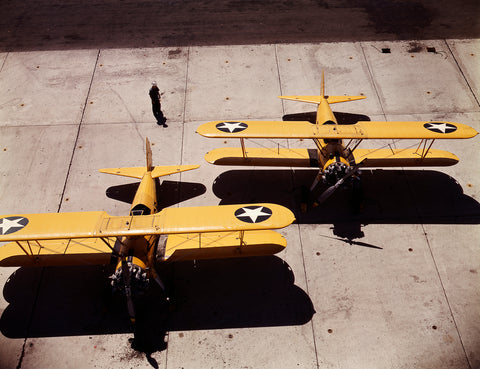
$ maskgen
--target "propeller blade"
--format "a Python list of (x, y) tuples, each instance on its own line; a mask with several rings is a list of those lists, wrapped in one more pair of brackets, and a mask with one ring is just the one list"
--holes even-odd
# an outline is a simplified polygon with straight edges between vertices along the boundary
[(122, 274), (124, 285), (125, 290), (125, 294), (127, 301), (127, 309), (132, 323), (135, 323), (135, 311), (132, 297), (131, 282), (130, 267), (128, 264), (127, 260), (123, 257), (121, 266), (122, 270)]
[(316, 176), (314, 181), (310, 188), (310, 192), (314, 192), (313, 191), (316, 187), (319, 182), (319, 181), (321, 177), (321, 172), (320, 170), (317, 176)]
[(334, 185), (329, 187), (318, 197), (317, 201), (320, 205), (322, 203), (331, 196), (333, 195), (333, 194), (337, 189), (337, 188), (341, 186), (343, 182), (343, 178), (339, 180)]

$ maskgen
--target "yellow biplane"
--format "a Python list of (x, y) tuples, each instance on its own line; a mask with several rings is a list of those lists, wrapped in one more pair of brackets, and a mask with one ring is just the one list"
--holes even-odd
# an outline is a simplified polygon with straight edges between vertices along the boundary
[[(458, 157), (447, 151), (430, 149), (435, 139), (462, 139), (474, 137), (478, 132), (465, 124), (441, 121), (359, 121), (354, 124), (338, 124), (329, 104), (365, 99), (365, 96), (325, 96), (324, 74), (322, 71), (321, 92), (320, 96), (278, 96), (283, 99), (318, 104), (315, 125), (307, 121), (214, 121), (203, 124), (196, 130), (200, 135), (212, 138), (240, 138), (241, 148), (218, 148), (207, 153), (204, 158), (212, 164), (223, 165), (310, 167), (319, 167), (319, 172), (310, 189), (312, 193), (321, 179), (328, 187), (318, 198), (318, 202), (324, 201), (349, 178), (358, 178), (359, 168), (374, 167), (450, 166), (458, 162)], [(313, 139), (317, 149), (261, 148), (246, 148), (243, 140), (256, 138), (281, 139)], [(396, 149), (391, 148), (369, 149), (357, 148), (363, 139), (417, 139), (421, 141), (416, 148)], [(346, 145), (342, 140), (349, 140)]]
[(294, 221), (294, 214), (289, 210), (276, 204), (251, 204), (218, 206), (157, 209), (155, 178), (198, 168), (198, 165), (169, 166), (153, 166), (150, 145), (147, 138), (146, 143), (147, 160), (146, 167), (112, 168), (99, 170), (105, 173), (141, 179), (128, 216), (110, 216), (105, 211), (37, 214), (16, 214), (0, 216), (0, 247), (0, 266), (106, 265), (112, 263), (117, 266), (112, 278), (112, 286), (125, 294), (130, 318), (135, 321), (134, 297), (146, 289), (151, 279), (156, 280), (163, 289), (164, 287), (155, 269), (156, 264), (176, 261), (269, 255), (277, 253), (286, 247), (286, 240), (277, 232), (270, 230), (285, 227)]

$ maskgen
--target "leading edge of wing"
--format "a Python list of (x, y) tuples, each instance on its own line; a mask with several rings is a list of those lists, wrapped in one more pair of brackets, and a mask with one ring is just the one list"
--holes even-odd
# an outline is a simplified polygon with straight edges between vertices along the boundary
[(0, 242), (101, 237), (139, 236), (153, 234), (208, 232), (273, 229), (286, 227), (295, 220), (293, 213), (287, 208), (274, 204), (245, 204), (241, 205), (232, 205), (180, 208), (167, 208), (156, 214), (143, 216), (110, 216), (105, 211), (91, 212), (56, 213), (14, 215), (0, 216)]

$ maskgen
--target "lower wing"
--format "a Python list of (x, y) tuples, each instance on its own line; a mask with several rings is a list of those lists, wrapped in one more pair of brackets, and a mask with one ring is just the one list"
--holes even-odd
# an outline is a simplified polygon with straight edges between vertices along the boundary
[(4, 267), (13, 266), (45, 266), (68, 265), (105, 265), (110, 263), (112, 255), (112, 249), (106, 245), (109, 243), (113, 246), (115, 243), (115, 239), (108, 239), (106, 244), (99, 238), (84, 238), (82, 239), (70, 239), (44, 240), (36, 242), (30, 241), (21, 241), (13, 242), (0, 246), (0, 266)]
[(256, 256), (271, 255), (279, 252), (285, 249), (287, 243), (284, 237), (277, 232), (268, 230), (264, 231), (247, 231), (242, 233), (236, 232), (225, 232), (182, 234), (169, 235), (159, 255), (161, 260), (168, 261), (198, 260)]
[[(241, 148), (219, 148), (211, 151), (205, 155), (205, 159), (209, 162), (216, 165), (257, 166), (313, 167), (319, 168), (317, 149), (292, 149), (246, 148), (244, 154)], [(355, 149), (354, 154), (357, 163), (362, 162), (362, 167), (404, 167), (427, 166), (448, 166), (456, 164), (459, 160), (457, 156), (449, 152), (442, 150), (431, 149), (422, 157), (421, 150), (409, 149)]]

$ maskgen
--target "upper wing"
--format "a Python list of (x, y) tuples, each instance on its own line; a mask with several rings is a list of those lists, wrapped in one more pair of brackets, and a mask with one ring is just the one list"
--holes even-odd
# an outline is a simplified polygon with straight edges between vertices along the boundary
[(380, 121), (363, 121), (350, 125), (315, 125), (305, 121), (214, 121), (203, 124), (197, 129), (197, 133), (207, 137), (267, 138), (301, 138), (346, 139), (421, 139), (470, 138), (478, 134), (476, 130), (464, 124), (449, 122), (413, 121), (386, 122)]
[(248, 204), (244, 205), (235, 205), (183, 208), (168, 208), (154, 215), (140, 216), (111, 216), (102, 211), (96, 212), (54, 213), (18, 215), (8, 215), (0, 218), (0, 242), (11, 241), (45, 240), (102, 237), (140, 236), (158, 234), (208, 232), (270, 229), (283, 228), (295, 220), (293, 213), (288, 209), (276, 204)]

